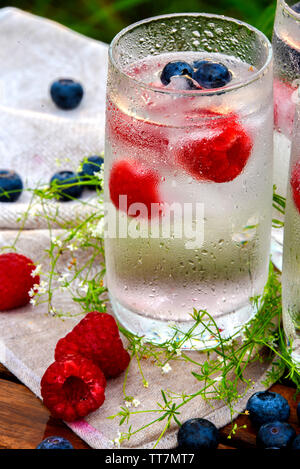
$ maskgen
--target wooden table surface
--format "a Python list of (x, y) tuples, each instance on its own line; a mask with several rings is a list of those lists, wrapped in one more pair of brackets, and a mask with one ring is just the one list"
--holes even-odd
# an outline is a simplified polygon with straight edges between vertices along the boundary
[[(70, 441), (76, 449), (89, 449), (88, 445), (78, 437), (61, 421), (51, 417), (49, 411), (45, 408), (40, 400), (13, 375), (5, 368), (0, 363), (0, 449), (34, 449), (45, 437), (56, 435), (65, 437)], [(247, 429), (240, 429), (229, 441), (227, 437), (231, 429), (231, 425), (228, 425), (220, 430), (221, 438), (220, 449), (255, 448), (256, 432), (252, 426), (247, 416), (242, 415), (237, 418), (236, 422), (239, 426), (247, 425)], [(270, 389), (281, 394), (288, 400), (291, 407), (291, 411), (290, 422), (294, 427), (299, 434), (300, 428), (297, 422), (296, 407), (296, 402), (294, 399), (295, 389), (288, 384), (276, 384)]]

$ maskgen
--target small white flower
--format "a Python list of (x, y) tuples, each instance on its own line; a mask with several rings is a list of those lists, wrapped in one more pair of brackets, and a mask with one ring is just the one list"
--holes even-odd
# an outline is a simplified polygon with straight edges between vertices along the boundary
[(138, 399), (134, 398), (132, 401), (132, 405), (135, 407), (138, 407), (141, 403)]
[(55, 316), (57, 312), (56, 308), (55, 307), (51, 307), (49, 311), (49, 313), (53, 316)]
[(59, 247), (63, 246), (62, 245), (62, 241), (58, 238), (53, 238), (52, 240), (53, 244)]
[(79, 249), (78, 248), (74, 243), (73, 243), (71, 243), (66, 247), (72, 252)]
[(65, 290), (63, 289), (69, 286), (68, 279), (70, 274), (68, 273), (64, 273), (59, 276), (61, 277), (58, 277), (57, 281), (59, 284), (60, 291), (61, 291)]
[(30, 300), (30, 304), (33, 306), (37, 305), (36, 304), (36, 299), (32, 298)]
[(87, 293), (89, 289), (89, 286), (86, 284), (85, 284), (82, 282), (79, 287), (84, 293)]
[(168, 346), (168, 351), (171, 352), (173, 352), (173, 346), (171, 345)]
[(224, 378), (221, 376), (219, 376), (215, 378), (215, 381), (219, 382)]
[(28, 293), (29, 297), (32, 298), (35, 296), (35, 292), (33, 288), (31, 288)]
[(92, 174), (100, 180), (100, 182), (103, 182), (104, 178), (104, 164), (102, 164), (99, 171), (96, 171)]
[(176, 354), (178, 357), (182, 355), (182, 353), (180, 349), (176, 349)]
[(104, 218), (101, 218), (96, 226), (91, 226), (90, 228), (90, 232), (93, 237), (98, 237), (102, 238), (104, 235), (104, 231), (105, 223)]
[(41, 270), (41, 266), (42, 267), (39, 263), (35, 268), (33, 271), (32, 269), (31, 276), (34, 277), (40, 274)]
[(114, 440), (113, 438), (112, 442), (116, 448), (120, 448), (121, 443), (120, 442), (121, 436), (122, 436), (120, 432), (118, 430), (118, 435)]
[(130, 408), (132, 406), (132, 402), (130, 400), (126, 400), (125, 402), (125, 406), (128, 408)]
[(59, 278), (56, 280), (60, 283), (62, 283), (66, 282), (69, 276), (69, 273), (64, 273), (62, 274), (61, 274)]
[(38, 294), (42, 294), (46, 293), (48, 285), (47, 282), (46, 282), (42, 280), (40, 283), (41, 284), (35, 284), (33, 287), (33, 288), (37, 293)]
[(97, 178), (102, 180), (102, 179), (100, 171), (95, 171), (94, 173), (93, 171), (93, 176), (95, 176)]
[(162, 374), (166, 374), (170, 372), (172, 369), (170, 365), (168, 364), (170, 363), (166, 363), (162, 368), (161, 371), (162, 369)]

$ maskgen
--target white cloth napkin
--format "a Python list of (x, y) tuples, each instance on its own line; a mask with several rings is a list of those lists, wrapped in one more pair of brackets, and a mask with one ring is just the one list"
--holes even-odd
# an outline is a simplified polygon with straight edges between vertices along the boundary
[[(108, 49), (106, 44), (85, 37), (49, 20), (37, 17), (14, 8), (9, 7), (0, 9), (0, 169), (12, 169), (19, 173), (27, 189), (36, 187), (38, 183), (48, 183), (54, 173), (63, 169), (76, 170), (80, 161), (85, 157), (102, 152), (104, 145), (104, 127), (105, 95)], [(59, 78), (72, 78), (81, 82), (86, 92), (79, 107), (72, 111), (59, 110), (52, 101), (49, 93), (50, 83)], [(17, 203), (0, 203), (0, 228), (17, 228), (20, 215), (26, 211), (32, 194), (25, 190)], [(68, 220), (82, 209), (82, 204), (75, 202), (58, 203), (61, 219)], [(30, 228), (43, 228), (46, 222), (30, 214), (25, 227)], [(84, 200), (91, 197), (91, 193), (84, 195)]]

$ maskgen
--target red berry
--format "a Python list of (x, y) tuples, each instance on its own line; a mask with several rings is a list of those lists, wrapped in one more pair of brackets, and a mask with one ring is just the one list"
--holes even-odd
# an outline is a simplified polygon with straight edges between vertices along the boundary
[(31, 274), (35, 269), (33, 261), (27, 257), (20, 254), (12, 253), (0, 254), (0, 311), (4, 311), (20, 307), (28, 304), (30, 300), (29, 291), (33, 288), (35, 284), (39, 284), (40, 280), (39, 275), (32, 277)]
[(295, 111), (295, 104), (292, 99), (292, 94), (295, 92), (296, 88), (293, 88), (291, 84), (275, 79), (274, 82), (274, 121), (275, 129), (279, 132), (281, 132), (288, 137), (291, 137), (293, 128), (294, 117)]
[(81, 418), (97, 409), (103, 404), (105, 397), (104, 393), (106, 384), (106, 380), (101, 370), (93, 362), (82, 357), (70, 357), (63, 360), (56, 361), (48, 367), (41, 381), (41, 392), (44, 404), (51, 412), (54, 417), (62, 419), (66, 421), (74, 421)]
[(69, 334), (58, 342), (55, 351), (55, 359), (59, 360), (69, 356), (80, 355), (91, 360), (100, 367), (107, 379), (108, 378), (117, 377), (126, 369), (130, 361), (130, 357), (128, 353), (124, 348), (119, 334), (119, 330), (115, 320), (112, 316), (106, 313), (91, 312), (86, 315), (74, 328)]
[(209, 125), (207, 132), (208, 136), (198, 138), (189, 134), (176, 152), (175, 158), (179, 165), (196, 179), (206, 181), (221, 183), (232, 181), (242, 172), (249, 158), (252, 148), (252, 143), (250, 138), (237, 120), (236, 116), (230, 115), (226, 115), (212, 120), (202, 125), (199, 131), (203, 134), (204, 125)]
[(300, 214), (300, 160), (298, 160), (292, 169), (291, 176), (291, 182), (290, 180), (292, 191), (293, 199), (296, 206)]
[(136, 148), (145, 151), (149, 150), (161, 154), (167, 150), (168, 143), (168, 137), (166, 133), (166, 127), (160, 124), (145, 120), (137, 119), (123, 112), (109, 100), (107, 107), (107, 123), (108, 129), (112, 142), (129, 146), (131, 152), (134, 152)]
[[(117, 208), (128, 213), (131, 205), (135, 203), (142, 203), (147, 209), (149, 219), (151, 216), (151, 204), (160, 204), (160, 200), (158, 191), (159, 175), (154, 171), (145, 167), (140, 163), (136, 161), (124, 160), (115, 161), (111, 169), (109, 180), (109, 188), (111, 200)], [(124, 208), (120, 205), (120, 201), (119, 197), (122, 195), (127, 195), (127, 203)], [(133, 211), (132, 216), (136, 216), (141, 213)]]

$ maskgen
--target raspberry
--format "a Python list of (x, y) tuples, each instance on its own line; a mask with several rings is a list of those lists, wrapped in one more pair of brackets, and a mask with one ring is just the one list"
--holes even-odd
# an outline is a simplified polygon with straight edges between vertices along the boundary
[(300, 214), (300, 160), (298, 160), (292, 169), (291, 176), (291, 182), (290, 180), (292, 191), (293, 199), (296, 206)]
[(145, 151), (148, 150), (161, 154), (166, 151), (169, 142), (166, 133), (166, 128), (162, 125), (157, 124), (143, 120), (137, 119), (124, 113), (110, 101), (108, 101), (108, 114), (107, 121), (108, 129), (113, 141), (129, 146), (131, 153), (137, 147)]
[[(147, 209), (148, 218), (151, 218), (151, 204), (160, 204), (160, 200), (158, 191), (159, 175), (154, 171), (150, 169), (146, 169), (141, 163), (135, 161), (123, 160), (119, 160), (114, 163), (111, 170), (109, 180), (109, 187), (111, 200), (117, 208), (124, 211), (128, 214), (131, 205), (135, 203), (142, 203)], [(127, 204), (125, 207), (121, 207), (119, 198), (122, 194), (127, 196)], [(130, 216), (136, 216), (143, 213), (137, 212), (139, 213)]]
[(295, 104), (292, 99), (292, 94), (295, 92), (296, 88), (293, 88), (291, 84), (275, 79), (274, 82), (274, 124), (275, 128), (278, 132), (282, 132), (285, 136), (290, 137), (292, 136), (293, 124), (294, 120), (295, 108)]
[(206, 181), (210, 181), (218, 183), (222, 183), (231, 181), (237, 177), (243, 170), (249, 158), (252, 148), (252, 143), (249, 137), (243, 128), (238, 122), (236, 116), (230, 115), (210, 120), (208, 132), (212, 135), (194, 139), (190, 134), (177, 151), (175, 157), (177, 162), (181, 166), (196, 179)]
[(8, 253), (0, 255), (0, 311), (8, 310), (24, 306), (29, 303), (30, 300), (29, 291), (34, 288), (35, 284), (39, 284), (40, 280), (39, 275), (32, 277), (31, 274), (35, 269), (33, 261), (27, 257), (20, 254), (12, 253)]
[(74, 328), (69, 334), (58, 342), (55, 351), (55, 359), (59, 360), (69, 356), (73, 356), (80, 355), (91, 360), (101, 368), (106, 378), (113, 378), (119, 376), (128, 366), (130, 359), (128, 352), (124, 349), (115, 320), (112, 316), (106, 313), (92, 312), (86, 315)]
[(51, 412), (54, 417), (62, 419), (69, 422), (74, 421), (96, 410), (103, 404), (105, 397), (104, 390), (105, 392), (106, 381), (102, 371), (93, 362), (82, 357), (71, 357), (52, 363), (45, 372), (41, 381), (41, 392), (44, 404)]

